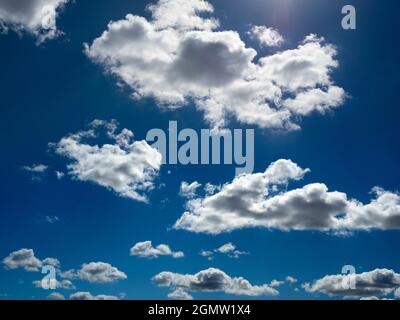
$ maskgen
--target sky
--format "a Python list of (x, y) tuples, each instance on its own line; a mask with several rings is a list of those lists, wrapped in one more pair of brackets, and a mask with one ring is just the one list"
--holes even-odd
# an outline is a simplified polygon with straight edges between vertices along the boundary
[[(375, 299), (400, 297), (400, 261), (398, 245), (400, 239), (399, 150), (398, 102), (399, 44), (395, 40), (399, 24), (396, 14), (400, 5), (395, 1), (351, 1), (357, 12), (357, 29), (345, 30), (341, 27), (343, 1), (304, 0), (202, 1), (164, 0), (157, 2), (135, 0), (91, 1), (36, 0), (31, 2), (0, 0), (0, 115), (2, 155), (0, 159), (0, 299)], [(254, 129), (254, 171), (235, 178), (235, 165), (201, 165), (161, 164), (160, 153), (145, 141), (147, 132), (156, 127), (168, 132), (169, 121), (177, 121), (178, 129)], [(58, 289), (45, 290), (33, 282), (43, 279), (41, 269), (45, 265), (56, 266)], [(343, 288), (342, 266), (355, 266), (356, 288)], [(208, 183), (214, 191), (202, 190)]]

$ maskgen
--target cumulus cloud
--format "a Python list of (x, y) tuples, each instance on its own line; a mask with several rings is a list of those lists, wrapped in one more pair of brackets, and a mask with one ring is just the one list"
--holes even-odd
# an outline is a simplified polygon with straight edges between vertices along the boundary
[(91, 262), (83, 265), (79, 271), (78, 271), (77, 275), (79, 279), (87, 281), (93, 283), (111, 283), (115, 282), (119, 280), (123, 280), (127, 279), (127, 275), (123, 272), (119, 270), (111, 265), (107, 263), (101, 262)]
[[(89, 181), (112, 190), (121, 196), (139, 201), (148, 202), (147, 196), (140, 193), (153, 189), (154, 185), (153, 181), (160, 168), (162, 160), (162, 155), (154, 148), (148, 145), (146, 141), (132, 141), (133, 137), (133, 133), (128, 129), (124, 129), (119, 133), (116, 132), (118, 124), (116, 121), (110, 121), (94, 120), (90, 125), (89, 130), (80, 132), (64, 137), (56, 144), (49, 144), (54, 148), (56, 153), (62, 156), (69, 158), (71, 162), (68, 166), (68, 172), (72, 177), (81, 181)], [(108, 138), (112, 140), (115, 144), (93, 145), (84, 142), (84, 140), (97, 138), (100, 129), (105, 129)]]
[(177, 300), (193, 300), (193, 297), (181, 288), (177, 288), (177, 289), (170, 293), (168, 295), (169, 298)]
[(282, 45), (284, 41), (284, 39), (277, 29), (271, 27), (261, 26), (252, 26), (252, 27), (248, 33), (250, 37), (256, 40), (260, 43), (261, 46), (270, 47), (278, 47)]
[(100, 295), (94, 296), (89, 292), (77, 292), (75, 293), (70, 295), (70, 300), (119, 300), (119, 298), (115, 296), (109, 295)]
[(38, 272), (42, 265), (42, 261), (35, 257), (34, 250), (24, 248), (13, 252), (3, 259), (3, 263), (6, 269), (15, 269), (22, 268), (29, 272)]
[(214, 268), (210, 268), (199, 272), (193, 275), (189, 274), (183, 274), (168, 272), (161, 272), (152, 279), (160, 286), (173, 288), (174, 290), (181, 289), (186, 292), (222, 292), (229, 294), (247, 296), (275, 296), (279, 294), (277, 290), (266, 284), (260, 285), (253, 285), (247, 280), (241, 277), (232, 278), (222, 271)]
[[(218, 29), (219, 23), (216, 19), (204, 17), (204, 13), (211, 14), (214, 10), (211, 4), (203, 0), (162, 0), (149, 7), (151, 19), (129, 14), (122, 20), (110, 22), (102, 35), (89, 44), (85, 44), (85, 51), (88, 57), (103, 67), (131, 90), (133, 98), (138, 99), (149, 97), (154, 98), (160, 106), (181, 107), (193, 102), (197, 108), (203, 112), (206, 120), (213, 127), (224, 127), (228, 118), (232, 118), (244, 124), (254, 125), (264, 128), (287, 130), (299, 129), (298, 119), (315, 111), (325, 112), (344, 103), (345, 91), (334, 84), (330, 74), (338, 67), (335, 47), (316, 35), (309, 35), (296, 48), (257, 58), (257, 51), (247, 47), (236, 31)], [(265, 43), (281, 43), (275, 29), (258, 29), (259, 38)], [(312, 102), (311, 106), (304, 106), (307, 101)]]
[(63, 294), (56, 292), (54, 292), (50, 294), (47, 297), (47, 299), (58, 300), (65, 300), (65, 296)]
[(286, 231), (293, 230), (314, 230), (339, 234), (348, 233), (353, 231), (386, 230), (400, 229), (400, 195), (396, 192), (390, 192), (378, 187), (373, 188), (374, 197), (368, 205), (353, 199), (349, 199), (345, 193), (334, 191), (329, 191), (327, 186), (322, 183), (314, 183), (306, 185), (300, 188), (287, 191), (286, 187), (290, 180), (300, 180), (310, 170), (301, 168), (290, 160), (278, 160), (270, 165), (263, 173), (244, 174), (235, 178), (232, 182), (224, 184), (219, 192), (194, 199), (188, 200), (186, 204), (187, 210), (175, 224), (175, 228), (198, 232), (216, 234), (242, 228), (261, 227)]
[[(354, 275), (341, 275), (343, 274), (335, 275), (328, 275), (315, 281), (311, 284), (307, 283), (303, 284), (303, 288), (308, 292), (315, 293), (323, 293), (332, 296), (339, 296), (347, 298), (357, 298), (364, 297), (364, 298), (376, 296), (385, 296), (393, 292), (400, 284), (400, 274), (399, 274), (392, 270), (384, 269), (376, 269), (372, 271)], [(355, 288), (351, 289), (347, 284), (351, 283), (350, 277), (355, 277)]]
[(6, 32), (10, 29), (19, 33), (23, 32), (27, 32), (37, 37), (38, 44), (47, 40), (52, 39), (60, 35), (62, 33), (57, 29), (56, 20), (60, 11), (69, 0), (0, 0), (0, 29), (2, 25), (3, 32)]
[(171, 256), (174, 258), (180, 258), (184, 257), (184, 253), (181, 251), (175, 252), (171, 250), (169, 246), (165, 244), (161, 244), (153, 248), (152, 241), (145, 241), (143, 242), (139, 242), (132, 247), (130, 251), (130, 255), (137, 256), (147, 258), (157, 258), (160, 256)]
[(225, 254), (232, 258), (239, 258), (241, 255), (250, 254), (247, 252), (237, 250), (236, 245), (235, 245), (231, 242), (229, 242), (214, 250), (216, 252), (223, 254)]

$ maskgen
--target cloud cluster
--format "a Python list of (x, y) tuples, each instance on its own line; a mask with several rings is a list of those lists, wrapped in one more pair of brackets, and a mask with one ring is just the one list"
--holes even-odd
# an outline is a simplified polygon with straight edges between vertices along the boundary
[(222, 186), (221, 190), (214, 194), (190, 200), (186, 203), (187, 210), (178, 220), (175, 224), (175, 229), (184, 229), (189, 231), (216, 234), (242, 228), (261, 227), (286, 231), (293, 230), (314, 230), (326, 232), (345, 233), (353, 231), (386, 230), (400, 229), (400, 195), (395, 192), (388, 192), (376, 186), (372, 191), (375, 197), (368, 205), (353, 199), (349, 199), (345, 193), (334, 191), (330, 192), (324, 183), (314, 183), (306, 185), (300, 188), (287, 191), (282, 185), (286, 186), (290, 180), (299, 180), (310, 170), (301, 168), (290, 160), (278, 160), (270, 165), (263, 173), (246, 174), (236, 177), (233, 181)]
[(171, 250), (169, 246), (165, 244), (161, 244), (153, 248), (152, 241), (145, 241), (143, 242), (139, 242), (134, 245), (130, 250), (130, 254), (134, 256), (137, 256), (147, 258), (157, 258), (160, 256), (171, 256), (174, 258), (180, 258), (184, 257), (184, 253), (181, 251), (175, 252)]
[(152, 279), (160, 286), (173, 288), (175, 293), (177, 289), (182, 289), (178, 291), (182, 297), (188, 292), (223, 292), (229, 294), (255, 297), (256, 296), (275, 296), (279, 294), (277, 290), (266, 284), (260, 285), (253, 285), (247, 280), (241, 277), (232, 278), (222, 271), (214, 268), (210, 268), (199, 272), (193, 275), (189, 274), (183, 274), (168, 272), (161, 272)]
[[(354, 275), (328, 275), (315, 281), (311, 284), (307, 283), (302, 286), (307, 292), (316, 293), (322, 293), (333, 296), (339, 296), (347, 298), (370, 298), (378, 296), (386, 296), (395, 291), (396, 288), (400, 287), (400, 274), (399, 274), (392, 270), (384, 269), (376, 269), (372, 271)], [(350, 278), (355, 276), (355, 287), (353, 290), (348, 284), (352, 281)]]
[(200, 251), (200, 255), (208, 258), (208, 260), (212, 260), (214, 256), (214, 253), (217, 253), (221, 254), (229, 256), (227, 257), (238, 259), (241, 255), (245, 255), (249, 254), (248, 252), (237, 250), (236, 245), (231, 242), (230, 242), (221, 246), (213, 251), (209, 251), (205, 250)]
[(252, 27), (248, 33), (250, 37), (256, 40), (260, 43), (261, 46), (270, 47), (278, 47), (282, 45), (284, 41), (284, 39), (278, 30), (264, 26), (252, 26)]
[[(203, 0), (161, 0), (148, 7), (153, 18), (149, 19), (129, 13), (123, 20), (110, 22), (104, 33), (90, 44), (85, 44), (85, 50), (88, 57), (103, 66), (105, 70), (131, 89), (133, 97), (137, 99), (152, 97), (161, 105), (175, 108), (193, 102), (204, 114), (206, 120), (214, 127), (223, 127), (230, 116), (241, 123), (282, 130), (293, 130), (299, 128), (297, 119), (315, 112), (325, 112), (341, 105), (345, 99), (345, 91), (334, 84), (330, 74), (338, 65), (335, 46), (326, 43), (324, 39), (312, 34), (306, 37), (296, 48), (257, 58), (257, 51), (246, 46), (238, 32), (230, 30), (217, 30), (219, 23), (216, 19), (204, 17), (204, 13), (211, 14), (214, 10), (211, 4)], [(255, 31), (253, 27), (253, 34), (257, 34), (262, 43), (281, 42), (275, 30), (266, 28)]]
[(61, 32), (57, 29), (56, 22), (57, 17), (60, 11), (69, 0), (0, 0), (0, 25), (5, 33), (10, 29), (19, 33), (24, 32), (28, 32), (36, 37), (39, 44), (49, 39), (52, 39), (60, 35)]
[[(133, 137), (133, 133), (128, 129), (124, 129), (119, 133), (117, 133), (117, 121), (112, 121), (108, 122), (100, 120), (94, 120), (90, 125), (89, 130), (80, 132), (64, 137), (56, 144), (51, 144), (57, 154), (67, 157), (72, 161), (68, 166), (68, 173), (73, 177), (81, 181), (89, 181), (112, 190), (121, 196), (140, 201), (147, 202), (148, 200), (146, 195), (139, 193), (151, 190), (154, 186), (153, 181), (159, 170), (162, 162), (162, 155), (154, 148), (148, 145), (146, 141), (132, 141)], [(113, 144), (93, 145), (84, 142), (84, 140), (96, 138), (100, 129), (105, 129), (107, 137), (113, 141)]]

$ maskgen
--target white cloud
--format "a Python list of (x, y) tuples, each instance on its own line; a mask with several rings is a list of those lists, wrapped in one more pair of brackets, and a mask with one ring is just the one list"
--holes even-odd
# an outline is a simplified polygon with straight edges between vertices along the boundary
[(48, 168), (48, 166), (43, 164), (33, 164), (35, 165), (28, 166), (24, 166), (21, 168), (25, 171), (32, 173), (45, 173)]
[(119, 300), (119, 298), (115, 296), (109, 295), (100, 295), (94, 296), (89, 292), (77, 292), (75, 293), (70, 295), (70, 300)]
[(37, 258), (36, 258), (33, 250), (24, 248), (17, 251), (12, 252), (6, 257), (2, 261), (6, 269), (15, 269), (22, 268), (29, 272), (38, 272), (42, 265), (42, 262)]
[(232, 244), (234, 243), (229, 242), (216, 249), (215, 252), (222, 253), (220, 254), (225, 254), (232, 258), (238, 258), (242, 255), (250, 254), (248, 252), (240, 251), (236, 249), (236, 245)]
[(291, 276), (287, 276), (285, 280), (286, 280), (287, 283), (292, 284), (297, 283), (298, 280), (295, 278)]
[[(201, 17), (200, 13), (213, 13), (213, 7), (208, 2), (201, 0), (163, 0), (150, 6), (151, 19), (129, 14), (122, 20), (111, 22), (101, 36), (85, 46), (87, 56), (104, 67), (107, 72), (115, 76), (119, 82), (129, 87), (135, 100), (152, 96), (161, 106), (178, 107), (193, 102), (204, 114), (206, 120), (214, 127), (224, 127), (227, 119), (231, 117), (242, 123), (267, 128), (289, 130), (298, 129), (298, 116), (305, 116), (315, 111), (326, 111), (339, 106), (345, 99), (345, 91), (334, 85), (331, 74), (338, 66), (335, 47), (315, 35), (308, 35), (304, 41), (295, 48), (256, 59), (257, 51), (247, 47), (236, 31), (226, 30), (216, 31), (218, 20)], [(305, 100), (315, 104), (309, 108), (304, 107)]]
[(190, 200), (186, 204), (187, 210), (175, 224), (175, 228), (198, 232), (216, 234), (242, 228), (261, 227), (286, 231), (293, 230), (314, 230), (338, 233), (347, 233), (353, 231), (383, 230), (400, 229), (400, 197), (398, 193), (386, 191), (377, 187), (373, 189), (374, 199), (368, 204), (364, 204), (356, 200), (349, 199), (345, 193), (335, 191), (330, 192), (325, 184), (319, 183), (308, 184), (300, 188), (287, 191), (279, 186), (287, 183), (292, 179), (297, 180), (301, 179), (308, 169), (303, 170), (290, 160), (279, 160), (269, 166), (265, 172), (261, 173), (245, 174), (235, 178), (232, 182), (225, 184), (219, 192), (212, 195)]
[(354, 298), (378, 296), (385, 296), (393, 292), (400, 284), (400, 275), (392, 270), (384, 269), (375, 269), (375, 270), (355, 275), (355, 283), (355, 289), (349, 288), (348, 284), (351, 283), (350, 277), (354, 276), (354, 275), (328, 275), (315, 281), (311, 284), (307, 283), (302, 286), (307, 292), (316, 293), (322, 293), (333, 296), (339, 296), (347, 298)]
[(265, 26), (252, 26), (252, 27), (248, 33), (249, 34), (251, 38), (255, 39), (262, 45), (260, 46), (271, 47), (278, 47), (282, 45), (284, 41), (284, 39), (277, 29), (269, 27), (269, 28)]
[[(68, 166), (69, 174), (75, 178), (82, 181), (89, 181), (112, 190), (121, 196), (139, 201), (148, 202), (147, 196), (138, 192), (151, 190), (154, 186), (153, 181), (160, 168), (162, 160), (162, 155), (154, 148), (148, 145), (146, 141), (132, 141), (133, 134), (129, 129), (124, 129), (119, 133), (116, 132), (118, 123), (114, 121), (109, 122), (98, 120), (91, 122), (89, 131), (82, 131), (63, 138), (56, 144), (51, 144), (55, 149), (56, 153), (73, 160)], [(105, 144), (101, 146), (84, 143), (84, 140), (96, 137), (100, 129), (105, 129), (108, 136), (115, 144)]]
[(47, 297), (47, 299), (58, 300), (65, 300), (65, 298), (63, 294), (56, 292), (54, 292), (50, 294)]
[(154, 277), (153, 279), (159, 286), (170, 287), (176, 290), (180, 288), (184, 291), (197, 292), (223, 292), (229, 294), (247, 296), (275, 296), (279, 294), (277, 290), (266, 284), (260, 285), (253, 285), (247, 280), (241, 277), (232, 278), (222, 271), (214, 268), (210, 268), (199, 272), (193, 275), (189, 274), (183, 274), (168, 272), (162, 272)]
[(201, 184), (196, 181), (190, 184), (189, 183), (184, 181), (185, 182), (182, 182), (180, 186), (180, 190), (179, 194), (183, 197), (188, 199), (197, 197), (196, 196), (196, 193), (198, 188), (201, 187)]
[[(67, 280), (65, 279), (60, 281), (56, 280), (55, 286), (56, 284), (56, 289), (65, 290), (75, 290), (76, 288), (74, 284), (69, 280)], [(33, 282), (34, 286), (38, 288), (42, 288), (42, 281), (40, 280), (38, 280)]]
[(400, 287), (396, 289), (394, 293), (395, 299), (400, 300)]
[(80, 269), (77, 274), (80, 279), (93, 283), (111, 283), (115, 282), (119, 280), (123, 280), (127, 279), (127, 275), (111, 265), (107, 263), (101, 262), (92, 262), (82, 265), (81, 269)]
[(55, 171), (55, 174), (58, 180), (62, 180), (60, 179), (64, 178), (65, 175), (64, 172), (59, 171)]
[(130, 254), (134, 256), (136, 256), (148, 258), (157, 258), (160, 256), (171, 256), (174, 258), (180, 258), (184, 257), (184, 253), (181, 251), (175, 252), (171, 250), (169, 246), (165, 244), (161, 244), (155, 247), (152, 246), (152, 242), (150, 241), (145, 241), (143, 242), (139, 242), (133, 246), (130, 250)]
[(179, 300), (193, 300), (193, 297), (181, 288), (177, 288), (177, 289), (170, 293), (168, 295), (169, 298)]
[(53, 39), (61, 34), (56, 25), (56, 20), (60, 11), (69, 0), (0, 0), (0, 27), (3, 26), (3, 31), (6, 32), (11, 29), (19, 33), (23, 31), (33, 34), (37, 39), (38, 43), (41, 43), (49, 39)]

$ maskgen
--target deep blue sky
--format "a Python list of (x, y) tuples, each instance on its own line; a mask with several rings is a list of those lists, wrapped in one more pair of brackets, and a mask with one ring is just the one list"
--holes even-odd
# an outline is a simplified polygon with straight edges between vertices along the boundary
[[(128, 279), (112, 285), (94, 285), (82, 282), (76, 283), (80, 291), (89, 291), (95, 294), (117, 294), (125, 291), (128, 299), (164, 299), (170, 290), (158, 287), (149, 279), (157, 273), (167, 270), (182, 273), (195, 273), (209, 267), (217, 267), (232, 276), (242, 276), (257, 285), (292, 275), (302, 283), (330, 274), (338, 274), (344, 264), (352, 264), (361, 272), (383, 267), (399, 271), (400, 259), (398, 247), (400, 232), (381, 232), (361, 233), (345, 239), (315, 232), (283, 232), (253, 229), (212, 236), (168, 229), (184, 211), (184, 200), (177, 196), (180, 181), (223, 183), (232, 179), (235, 168), (231, 166), (163, 166), (157, 182), (166, 184), (165, 188), (157, 189), (150, 193), (150, 205), (121, 198), (101, 187), (67, 178), (59, 181), (51, 174), (45, 175), (41, 181), (33, 181), (19, 167), (36, 163), (47, 163), (52, 169), (65, 170), (65, 161), (49, 152), (47, 145), (70, 133), (79, 131), (94, 118), (119, 120), (122, 128), (130, 128), (138, 139), (144, 139), (147, 131), (153, 128), (167, 128), (169, 120), (178, 120), (179, 127), (206, 128), (201, 114), (192, 107), (162, 113), (152, 100), (135, 101), (83, 53), (83, 42), (90, 43), (104, 31), (108, 21), (122, 19), (128, 12), (148, 16), (144, 9), (148, 2), (139, 0), (97, 1), (95, 5), (90, 1), (77, 0), (75, 4), (68, 5), (58, 21), (59, 26), (67, 35), (38, 47), (31, 36), (20, 37), (13, 33), (0, 36), (0, 143), (2, 151), (0, 161), (0, 259), (20, 248), (33, 248), (38, 258), (57, 257), (65, 269), (76, 268), (84, 262), (97, 261), (109, 262), (128, 275)], [(288, 48), (294, 47), (310, 32), (316, 33), (337, 46), (340, 65), (332, 77), (351, 97), (332, 114), (311, 116), (302, 120), (302, 131), (285, 133), (256, 130), (256, 171), (263, 171), (269, 163), (281, 158), (289, 158), (312, 171), (303, 182), (324, 182), (333, 190), (341, 191), (363, 202), (368, 202), (371, 188), (378, 185), (388, 190), (398, 190), (400, 178), (398, 164), (400, 159), (398, 86), (400, 46), (398, 40), (400, 4), (396, 1), (334, 1), (312, 0), (299, 1), (257, 0), (245, 2), (238, 0), (211, 1), (223, 28), (238, 30), (249, 45), (255, 45), (244, 35), (250, 23), (277, 27), (286, 38)], [(0, 270), (0, 295), (6, 294), (13, 298), (43, 298), (49, 293), (33, 287), (31, 281), (40, 278), (40, 274)], [(183, 260), (163, 256), (157, 260), (146, 260), (129, 256), (129, 250), (137, 241), (152, 240), (154, 244), (165, 243), (187, 255)], [(210, 262), (197, 254), (202, 249), (213, 249), (227, 242), (234, 242), (238, 248), (252, 253), (237, 260), (221, 256)], [(348, 2), (357, 7), (357, 31), (344, 31), (341, 27), (341, 7)], [(283, 287), (278, 298), (314, 298), (319, 296), (293, 291), (293, 287)], [(195, 298), (238, 298), (217, 293), (194, 293)], [(43, 217), (55, 215), (61, 219), (57, 224), (44, 223)], [(164, 207), (160, 202), (167, 198), (170, 202)], [(234, 123), (230, 127), (241, 127)]]

